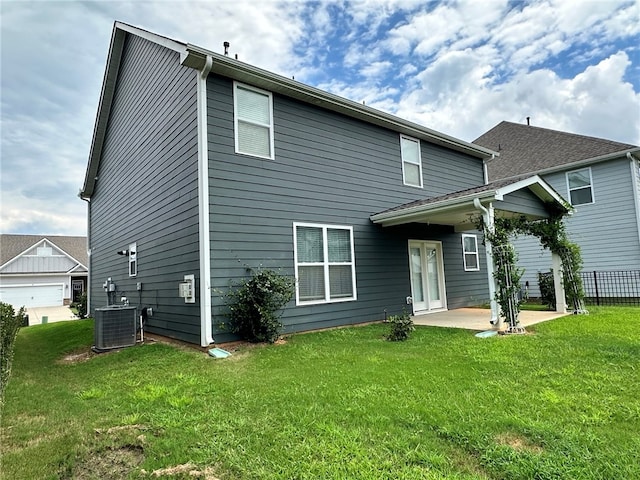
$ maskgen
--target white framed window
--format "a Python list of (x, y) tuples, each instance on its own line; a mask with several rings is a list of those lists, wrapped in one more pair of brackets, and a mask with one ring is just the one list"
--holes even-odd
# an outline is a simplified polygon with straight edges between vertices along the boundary
[(400, 135), (401, 153), (402, 160), (403, 182), (406, 185), (421, 188), (423, 187), (420, 145), (420, 141), (414, 138), (408, 137), (404, 135)]
[(234, 82), (233, 86), (234, 100), (234, 117), (235, 149), (236, 153), (271, 159), (274, 158), (273, 106), (272, 93), (239, 83)]
[(590, 204), (594, 203), (593, 186), (591, 168), (590, 167), (572, 171), (566, 173), (568, 191), (571, 205), (577, 205)]
[(462, 234), (462, 244), (463, 250), (464, 270), (467, 271), (480, 271), (479, 258), (477, 236), (472, 234)]
[(296, 305), (303, 305), (357, 300), (353, 236), (352, 226), (321, 225), (317, 224), (293, 223), (294, 247), (294, 256), (296, 283)]
[(134, 243), (129, 245), (129, 252), (128, 256), (129, 262), (129, 277), (133, 277), (137, 276), (137, 245), (138, 244)]

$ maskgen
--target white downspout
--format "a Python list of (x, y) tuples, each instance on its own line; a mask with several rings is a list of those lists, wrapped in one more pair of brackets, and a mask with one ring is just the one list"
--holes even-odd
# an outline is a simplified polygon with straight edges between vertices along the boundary
[(637, 228), (639, 243), (640, 241), (640, 163), (636, 164), (636, 160), (634, 156), (628, 151), (626, 155), (629, 160), (630, 160), (631, 176), (633, 180), (633, 193), (637, 223), (636, 228)]
[(207, 126), (207, 79), (213, 64), (212, 56), (207, 55), (204, 67), (197, 75), (197, 124), (198, 146), (198, 194), (199, 216), (199, 247), (200, 269), (200, 288), (201, 346), (206, 347), (214, 342), (212, 332), (211, 271), (210, 233), (209, 216), (209, 172)]
[[(502, 328), (499, 306), (496, 299), (496, 283), (494, 275), (495, 268), (494, 267), (492, 252), (492, 243), (485, 238), (485, 244), (487, 271), (490, 298), (491, 312), (491, 318), (490, 323), (498, 329)], [(476, 208), (482, 212), (483, 220), (489, 231), (493, 231), (494, 227), (494, 212), (493, 205), (490, 204), (488, 209), (483, 206), (478, 198), (475, 198), (473, 203)]]
[[(86, 250), (87, 248), (88, 265), (86, 266), (88, 270), (87, 275), (87, 283), (86, 287), (87, 303), (86, 312), (87, 316), (91, 316), (90, 311), (91, 313), (91, 257), (92, 253), (91, 248), (91, 203), (90, 198), (83, 197), (81, 192), (79, 192), (78, 197), (82, 200), (87, 202), (87, 243)], [(71, 291), (71, 296), (73, 293)]]
[[(489, 183), (490, 182), (489, 178), (488, 169), (487, 159), (483, 159), (483, 171), (484, 183), (485, 185)], [(496, 157), (495, 156), (493, 153), (491, 156), (491, 160), (492, 160)]]

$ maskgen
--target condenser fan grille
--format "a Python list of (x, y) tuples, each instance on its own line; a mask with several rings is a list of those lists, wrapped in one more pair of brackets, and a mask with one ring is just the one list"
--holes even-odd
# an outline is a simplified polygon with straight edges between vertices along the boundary
[(94, 332), (95, 348), (98, 350), (105, 350), (130, 346), (135, 345), (137, 329), (137, 307), (116, 306), (112, 307), (97, 308), (95, 312), (95, 328)]

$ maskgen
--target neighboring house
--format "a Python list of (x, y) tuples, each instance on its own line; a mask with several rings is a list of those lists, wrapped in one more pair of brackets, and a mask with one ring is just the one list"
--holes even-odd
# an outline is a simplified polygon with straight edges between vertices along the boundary
[(11, 304), (17, 309), (23, 306), (28, 308), (67, 305), (76, 300), (86, 291), (88, 274), (87, 237), (75, 236), (57, 236), (0, 234), (0, 301)]
[[(608, 140), (503, 121), (477, 139), (473, 143), (497, 151), (500, 155), (487, 162), (489, 180), (502, 180), (525, 174), (537, 174), (572, 204), (575, 212), (565, 221), (570, 239), (580, 244), (585, 271), (612, 271), (640, 269), (640, 147)], [(536, 238), (524, 237), (514, 241), (519, 253), (519, 265), (525, 269), (522, 283), (528, 282), (531, 296), (539, 296), (537, 272), (550, 270), (551, 262), (548, 252), (542, 249)]]
[(537, 219), (547, 216), (545, 201), (561, 206), (562, 198), (537, 177), (486, 185), (483, 165), (495, 152), (193, 45), (174, 40), (117, 22), (113, 32), (82, 196), (89, 208), (90, 312), (115, 300), (153, 309), (146, 326), (147, 330), (205, 346), (233, 338), (225, 325), (223, 292), (235, 281), (247, 277), (249, 269), (272, 268), (296, 278), (295, 298), (283, 312), (286, 333), (377, 320), (406, 308), (418, 314), (480, 304), (490, 299), (493, 279), (481, 239), (474, 230), (474, 217), (521, 213)]

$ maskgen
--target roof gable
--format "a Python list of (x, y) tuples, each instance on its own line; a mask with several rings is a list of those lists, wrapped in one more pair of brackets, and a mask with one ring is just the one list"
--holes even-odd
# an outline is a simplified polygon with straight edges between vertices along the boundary
[(58, 262), (58, 266), (67, 272), (67, 264), (69, 269), (82, 270), (87, 270), (88, 261), (87, 246), (87, 238), (80, 236), (55, 236), (0, 234), (0, 269), (6, 271), (8, 267), (26, 257), (37, 257), (39, 248), (43, 249), (40, 254), (46, 256), (50, 252), (52, 257), (57, 257), (65, 260)]
[(84, 184), (80, 192), (81, 197), (90, 198), (93, 193), (114, 94), (124, 45), (127, 35), (136, 35), (180, 53), (181, 65), (201, 71), (208, 61), (212, 63), (210, 73), (216, 74), (240, 81), (329, 110), (401, 133), (408, 135), (467, 154), (478, 159), (489, 158), (496, 153), (477, 144), (470, 143), (376, 109), (251, 65), (191, 44), (181, 42), (119, 22), (115, 21), (108, 55)]
[(625, 156), (627, 152), (632, 152), (640, 150), (638, 146), (616, 142), (610, 140), (503, 121), (472, 142), (498, 152), (499, 156), (487, 162), (490, 181), (531, 173), (539, 173), (570, 166), (582, 162), (596, 161)]

